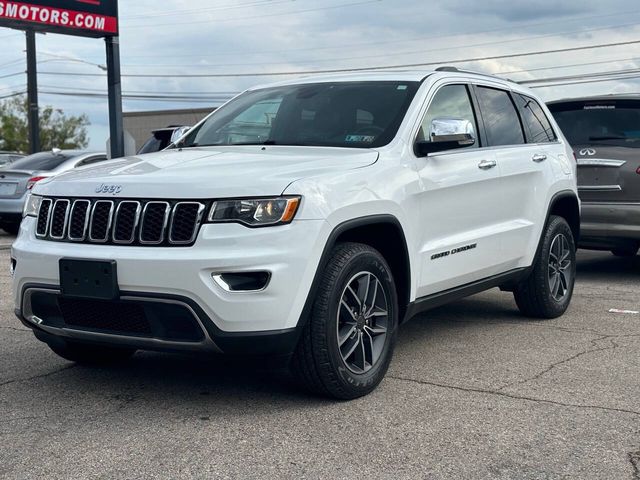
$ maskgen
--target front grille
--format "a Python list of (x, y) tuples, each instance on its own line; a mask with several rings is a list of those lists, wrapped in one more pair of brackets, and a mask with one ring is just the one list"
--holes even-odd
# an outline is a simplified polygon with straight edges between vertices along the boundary
[(192, 245), (196, 238), (207, 206), (206, 202), (189, 201), (76, 199), (44, 198), (38, 216), (35, 236), (44, 240), (126, 245), (187, 246)]

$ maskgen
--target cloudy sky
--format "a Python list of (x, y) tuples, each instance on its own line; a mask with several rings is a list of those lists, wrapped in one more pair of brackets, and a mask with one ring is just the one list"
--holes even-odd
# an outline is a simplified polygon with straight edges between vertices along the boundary
[[(582, 95), (640, 91), (640, 78), (629, 78), (640, 65), (640, 8), (628, 1), (564, 0), (485, 0), (479, 3), (466, 0), (198, 0), (120, 0), (121, 47), (124, 92), (133, 95), (150, 94), (208, 98), (142, 100), (125, 99), (124, 111), (216, 106), (225, 98), (248, 87), (289, 77), (261, 75), (276, 72), (295, 72), (437, 62), (444, 64), (456, 60), (492, 57), (596, 45), (638, 41), (625, 45), (459, 63), (455, 66), (501, 74), (517, 81), (571, 76), (580, 74), (632, 70), (625, 79), (547, 87), (535, 89), (545, 100)], [(40, 91), (66, 94), (41, 93), (41, 102), (74, 114), (87, 113), (90, 118), (91, 147), (103, 149), (108, 135), (108, 115), (106, 98), (68, 95), (106, 93), (106, 77), (97, 65), (104, 64), (104, 41), (49, 34), (37, 36)], [(26, 75), (12, 75), (24, 71), (24, 35), (16, 31), (0, 28), (0, 97), (25, 89)], [(85, 73), (99, 76), (76, 76), (68, 73)], [(145, 78), (125, 75), (165, 75)], [(210, 74), (218, 77), (191, 77)]]

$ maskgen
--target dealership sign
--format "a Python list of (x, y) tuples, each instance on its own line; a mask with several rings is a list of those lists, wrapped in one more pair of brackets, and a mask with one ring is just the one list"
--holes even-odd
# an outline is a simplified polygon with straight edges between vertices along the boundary
[(23, 29), (30, 28), (41, 31), (95, 37), (118, 36), (118, 26), (117, 0), (34, 0), (20, 1), (0, 0), (0, 26)]

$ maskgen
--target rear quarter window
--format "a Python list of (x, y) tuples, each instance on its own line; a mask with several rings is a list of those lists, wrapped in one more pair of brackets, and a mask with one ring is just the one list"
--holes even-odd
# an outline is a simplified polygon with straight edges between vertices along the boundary
[(556, 141), (557, 137), (548, 118), (539, 104), (533, 99), (524, 95), (515, 94), (514, 97), (520, 109), (524, 122), (527, 127), (527, 141), (530, 143), (542, 143)]

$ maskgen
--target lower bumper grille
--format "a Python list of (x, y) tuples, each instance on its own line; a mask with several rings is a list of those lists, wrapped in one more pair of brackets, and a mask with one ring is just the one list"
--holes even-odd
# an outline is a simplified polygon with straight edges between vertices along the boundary
[(119, 302), (104, 302), (81, 299), (72, 299), (61, 297), (58, 302), (65, 324), (69, 326), (122, 334), (141, 335), (151, 335), (152, 330), (143, 308), (137, 304), (130, 304)]
[(42, 321), (42, 325), (57, 328), (62, 328), (96, 333), (153, 339), (176, 342), (201, 342), (205, 340), (204, 331), (190, 309), (186, 305), (146, 300), (119, 300), (111, 301), (69, 297), (64, 297), (55, 292), (35, 291), (30, 296), (30, 308), (33, 315)]

